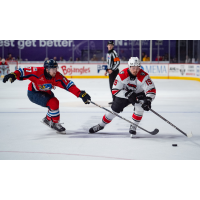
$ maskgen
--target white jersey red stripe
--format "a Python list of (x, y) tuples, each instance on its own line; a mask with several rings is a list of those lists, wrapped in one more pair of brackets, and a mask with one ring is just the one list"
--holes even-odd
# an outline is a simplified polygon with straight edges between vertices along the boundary
[(127, 98), (125, 95), (128, 90), (133, 90), (136, 94), (139, 93), (143, 92), (147, 95), (145, 96), (148, 97), (152, 100), (154, 100), (156, 94), (156, 90), (155, 86), (148, 73), (147, 73), (141, 69), (140, 70), (137, 75), (138, 76), (133, 76), (129, 70), (129, 68), (126, 68), (119, 73), (115, 81), (114, 82), (112, 92), (116, 97), (123, 98)]
[(111, 120), (107, 119), (105, 114), (103, 117), (103, 122), (107, 124), (111, 122)]
[(135, 112), (132, 116), (133, 119), (139, 121), (141, 121), (143, 116), (141, 115), (142, 116), (138, 115), (135, 114)]

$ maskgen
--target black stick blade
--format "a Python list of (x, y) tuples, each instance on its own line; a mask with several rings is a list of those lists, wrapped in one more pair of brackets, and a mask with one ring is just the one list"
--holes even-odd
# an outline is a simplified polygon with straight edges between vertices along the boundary
[(157, 129), (156, 128), (153, 132), (149, 132), (150, 134), (155, 135), (160, 131)]

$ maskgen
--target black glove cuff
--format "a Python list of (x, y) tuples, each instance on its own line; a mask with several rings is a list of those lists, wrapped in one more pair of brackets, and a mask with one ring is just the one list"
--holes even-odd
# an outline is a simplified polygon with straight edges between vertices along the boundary
[(152, 102), (152, 98), (150, 97), (146, 97), (146, 100)]
[(17, 75), (13, 72), (9, 74), (13, 74), (15, 77), (16, 79), (17, 77)]

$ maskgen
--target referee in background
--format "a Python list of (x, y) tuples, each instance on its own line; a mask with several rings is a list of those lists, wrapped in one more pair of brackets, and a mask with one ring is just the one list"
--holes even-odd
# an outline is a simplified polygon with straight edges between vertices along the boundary
[[(105, 71), (105, 75), (106, 77), (108, 72), (109, 75), (109, 81), (111, 93), (112, 94), (112, 90), (113, 84), (119, 72), (120, 59), (119, 59), (118, 55), (114, 49), (114, 41), (109, 41), (107, 44), (108, 51), (107, 56), (107, 62), (108, 66), (106, 72)], [(114, 95), (112, 95), (112, 96), (114, 102)], [(112, 102), (108, 103), (110, 104), (114, 103)]]

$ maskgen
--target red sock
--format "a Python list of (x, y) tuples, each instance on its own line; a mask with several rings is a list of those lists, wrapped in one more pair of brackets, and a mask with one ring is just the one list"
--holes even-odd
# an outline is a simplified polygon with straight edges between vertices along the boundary
[(46, 106), (49, 108), (47, 115), (47, 119), (50, 120), (51, 120), (55, 123), (58, 123), (60, 119), (59, 106), (59, 102), (57, 98), (54, 97), (52, 98), (48, 101)]

